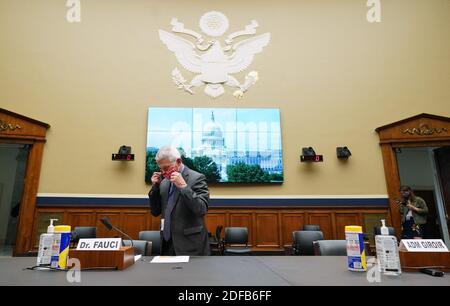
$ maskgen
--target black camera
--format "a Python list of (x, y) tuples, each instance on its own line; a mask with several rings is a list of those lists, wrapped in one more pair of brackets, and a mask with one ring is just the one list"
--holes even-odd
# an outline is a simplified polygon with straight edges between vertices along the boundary
[(337, 157), (341, 159), (346, 159), (350, 157), (352, 155), (348, 147), (344, 146), (345, 147), (337, 147), (336, 150)]
[(113, 153), (112, 156), (112, 160), (121, 161), (134, 161), (134, 154), (131, 154), (131, 146), (122, 145), (119, 149), (118, 153), (117, 154)]
[(131, 146), (127, 146), (123, 145), (119, 148), (118, 154), (131, 154)]
[(303, 147), (302, 150), (302, 155), (306, 157), (312, 157), (316, 156), (316, 154), (313, 148), (311, 147)]

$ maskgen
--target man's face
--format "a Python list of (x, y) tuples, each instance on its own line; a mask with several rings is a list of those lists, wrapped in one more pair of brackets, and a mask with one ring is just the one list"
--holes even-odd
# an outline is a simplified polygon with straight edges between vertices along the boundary
[(409, 190), (405, 189), (404, 189), (400, 191), (402, 198), (406, 198), (405, 199), (410, 197), (411, 192)]
[(165, 178), (170, 179), (172, 173), (174, 172), (178, 172), (181, 165), (181, 159), (179, 159), (173, 162), (167, 159), (163, 159), (163, 160), (158, 161), (158, 165), (161, 171), (161, 173)]

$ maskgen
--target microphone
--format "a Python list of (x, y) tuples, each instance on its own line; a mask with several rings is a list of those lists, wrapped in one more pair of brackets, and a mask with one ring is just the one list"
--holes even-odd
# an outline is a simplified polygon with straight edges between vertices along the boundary
[(134, 247), (133, 239), (127, 234), (122, 231), (118, 228), (114, 226), (110, 223), (109, 218), (105, 216), (100, 219), (101, 223), (109, 230), (113, 229), (129, 239), (131, 242), (131, 246)]
[(105, 216), (106, 217), (102, 217), (100, 220), (105, 227), (109, 230), (111, 230), (113, 227), (109, 220), (109, 218)]
[(80, 238), (78, 234), (75, 230), (72, 230), (71, 233), (71, 237), (70, 242), (74, 243), (74, 244), (78, 243)]

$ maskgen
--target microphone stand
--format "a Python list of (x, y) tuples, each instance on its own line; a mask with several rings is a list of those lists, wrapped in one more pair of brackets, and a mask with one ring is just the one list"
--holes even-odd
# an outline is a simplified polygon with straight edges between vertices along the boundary
[[(112, 226), (113, 229), (129, 239), (131, 243), (131, 246), (134, 247), (133, 239), (127, 234), (121, 230), (114, 226)], [(122, 243), (123, 245), (123, 240)]]
[[(118, 228), (111, 224), (108, 218), (106, 217), (100, 219), (101, 223), (109, 230), (113, 229), (129, 239), (131, 243), (131, 246), (134, 247), (133, 239), (127, 234)], [(123, 243), (123, 239), (122, 241), (122, 245), (124, 245)]]

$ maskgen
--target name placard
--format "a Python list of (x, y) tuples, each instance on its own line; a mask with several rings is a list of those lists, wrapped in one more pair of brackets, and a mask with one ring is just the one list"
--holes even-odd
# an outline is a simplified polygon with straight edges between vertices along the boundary
[(440, 239), (404, 239), (402, 240), (401, 240), (399, 249), (408, 251), (413, 252), (448, 252), (448, 249), (444, 242)]
[(107, 251), (114, 250), (119, 250), (121, 246), (122, 239), (120, 238), (100, 238), (98, 239), (80, 239), (77, 246), (77, 250), (95, 250), (99, 251), (103, 250)]

